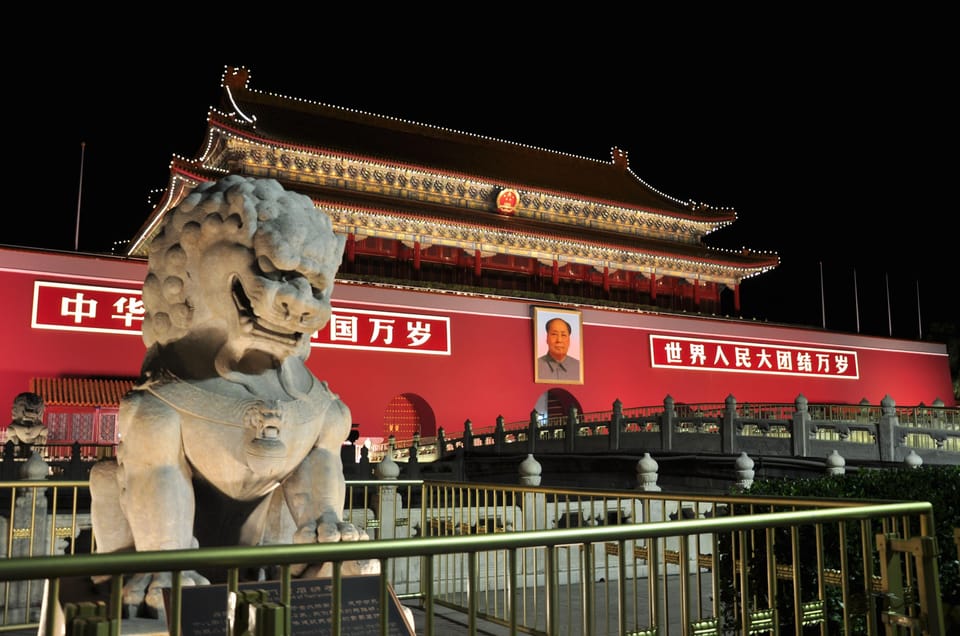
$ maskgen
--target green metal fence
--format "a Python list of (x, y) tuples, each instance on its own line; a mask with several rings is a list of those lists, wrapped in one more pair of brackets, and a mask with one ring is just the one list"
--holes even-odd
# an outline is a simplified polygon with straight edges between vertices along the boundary
[[(190, 632), (183, 616), (192, 614), (190, 591), (181, 584), (180, 572), (223, 569), (226, 579), (216, 586), (225, 634), (240, 628), (238, 612), (228, 613), (229, 600), (255, 612), (247, 633), (313, 633), (305, 623), (322, 624), (325, 633), (348, 634), (353, 616), (328, 609), (348, 607), (354, 578), (345, 574), (345, 565), (358, 560), (377, 560), (380, 572), (363, 577), (376, 607), (364, 616), (380, 634), (398, 633), (395, 620), (386, 609), (397, 605), (415, 610), (417, 633), (438, 634), (438, 608), (462, 611), (467, 633), (476, 634), (479, 624), (503, 628), (502, 634), (602, 634), (884, 633), (944, 634), (932, 509), (928, 502), (888, 503), (585, 490), (419, 481), (349, 482), (345, 516), (368, 529), (372, 541), (316, 545), (274, 545), (96, 555), (86, 510), (86, 482), (0, 482), (4, 502), (0, 515), (6, 541), (0, 565), (3, 618), (0, 631), (54, 634), (73, 618), (63, 592), (69, 581), (112, 574), (107, 599), (94, 623), (112, 633), (122, 633), (125, 620), (122, 584), (137, 572), (173, 572), (164, 625), (171, 635)], [(301, 563), (333, 563), (331, 578), (323, 580), (326, 607), (305, 615), (296, 595), (304, 582), (291, 576), (290, 566)], [(258, 569), (276, 572), (277, 595), (271, 600), (244, 596), (244, 591), (263, 582), (244, 583), (245, 573)]]

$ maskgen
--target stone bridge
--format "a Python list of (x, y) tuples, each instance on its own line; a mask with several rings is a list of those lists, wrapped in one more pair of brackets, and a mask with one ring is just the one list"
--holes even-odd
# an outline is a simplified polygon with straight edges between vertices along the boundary
[[(568, 483), (584, 484), (584, 472), (594, 476), (614, 470), (632, 472), (639, 456), (652, 455), (664, 469), (668, 463), (686, 462), (682, 472), (726, 472), (729, 477), (720, 481), (737, 481), (735, 462), (746, 463), (747, 470), (756, 462), (771, 470), (779, 465), (784, 473), (842, 471), (845, 466), (960, 465), (960, 408), (944, 406), (939, 400), (930, 406), (898, 407), (888, 395), (877, 406), (864, 402), (858, 405), (810, 404), (802, 394), (792, 403), (738, 403), (732, 394), (721, 404), (678, 404), (668, 395), (659, 406), (624, 408), (618, 399), (610, 411), (581, 413), (574, 407), (564, 417), (546, 418), (534, 410), (527, 421), (507, 423), (501, 416), (492, 427), (478, 427), (468, 420), (460, 437), (448, 437), (442, 428), (436, 438), (391, 441), (370, 451), (368, 460), (374, 465), (390, 452), (408, 478), (428, 474), (447, 464), (454, 478), (477, 479), (498, 475), (504, 480), (516, 475), (516, 458), (532, 454), (546, 466), (578, 476)], [(623, 480), (610, 478), (607, 485), (623, 487)]]

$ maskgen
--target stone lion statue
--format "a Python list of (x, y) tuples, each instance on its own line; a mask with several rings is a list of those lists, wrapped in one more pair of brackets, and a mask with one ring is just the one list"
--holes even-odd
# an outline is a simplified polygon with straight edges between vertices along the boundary
[[(331, 294), (345, 241), (334, 233), (329, 218), (316, 210), (309, 197), (285, 190), (277, 181), (233, 176), (199, 186), (171, 213), (149, 248), (149, 265), (143, 288), (143, 339), (147, 348), (138, 382), (121, 402), (118, 420), (120, 440), (115, 461), (97, 463), (90, 475), (93, 532), (99, 552), (183, 549), (200, 546), (366, 540), (366, 531), (342, 520), (345, 488), (340, 449), (351, 430), (351, 413), (347, 406), (305, 367), (312, 334), (329, 322)], [(125, 604), (162, 608), (162, 588), (170, 585), (169, 572), (129, 577), (123, 591)], [(266, 529), (276, 527), (277, 502), (284, 503), (292, 519), (289, 536), (265, 536)], [(183, 585), (206, 584), (210, 579), (196, 572), (184, 573)], [(318, 565), (294, 567), (294, 575), (319, 575)]]
[(42, 396), (31, 392), (22, 392), (15, 397), (12, 407), (12, 421), (7, 430), (7, 441), (11, 441), (15, 444), (46, 444), (48, 430), (43, 421), (45, 406)]

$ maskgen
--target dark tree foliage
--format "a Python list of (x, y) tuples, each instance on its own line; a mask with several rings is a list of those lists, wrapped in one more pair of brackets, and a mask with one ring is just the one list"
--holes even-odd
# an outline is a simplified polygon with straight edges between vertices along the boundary
[[(840, 499), (885, 502), (908, 501), (926, 501), (932, 504), (937, 547), (940, 590), (948, 632), (960, 626), (960, 596), (960, 563), (954, 530), (960, 527), (960, 466), (921, 466), (916, 468), (878, 469), (861, 470), (843, 475), (803, 479), (775, 479), (755, 481), (750, 488), (749, 495), (785, 497), (793, 499)], [(776, 596), (782, 629), (792, 628), (792, 598), (788, 592)], [(775, 558), (782, 563), (790, 563), (788, 551), (790, 542), (785, 529), (775, 532)], [(860, 528), (855, 524), (848, 524), (846, 536), (847, 554), (858, 554), (861, 550)], [(840, 620), (842, 613), (839, 595), (831, 591), (827, 600), (827, 617), (832, 624)], [(762, 539), (752, 552), (751, 571), (759, 574), (766, 566)], [(801, 585), (812, 585), (816, 575), (813, 564), (801, 563)], [(810, 555), (814, 549), (812, 533), (800, 533), (801, 552)], [(839, 537), (836, 527), (824, 527), (824, 545), (838, 545)], [(854, 589), (863, 586), (863, 568), (858, 566), (847, 573), (852, 577)], [(826, 556), (825, 567), (834, 568), (839, 564), (831, 562), (837, 553)], [(875, 573), (879, 573), (878, 564), (874, 564)], [(745, 507), (740, 513), (750, 514)], [(920, 528), (910, 528), (912, 533)]]

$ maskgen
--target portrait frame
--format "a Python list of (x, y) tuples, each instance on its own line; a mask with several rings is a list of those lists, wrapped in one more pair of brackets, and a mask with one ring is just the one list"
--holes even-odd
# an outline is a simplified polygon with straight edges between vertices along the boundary
[[(533, 336), (533, 356), (534, 382), (540, 384), (584, 384), (584, 343), (581, 311), (535, 306), (532, 314)], [(548, 354), (547, 335), (547, 323), (558, 318), (566, 322), (570, 329), (569, 347), (566, 353), (568, 364), (559, 367), (540, 361)], [(569, 368), (570, 359), (576, 364), (575, 372)], [(562, 374), (559, 378), (556, 373)]]

